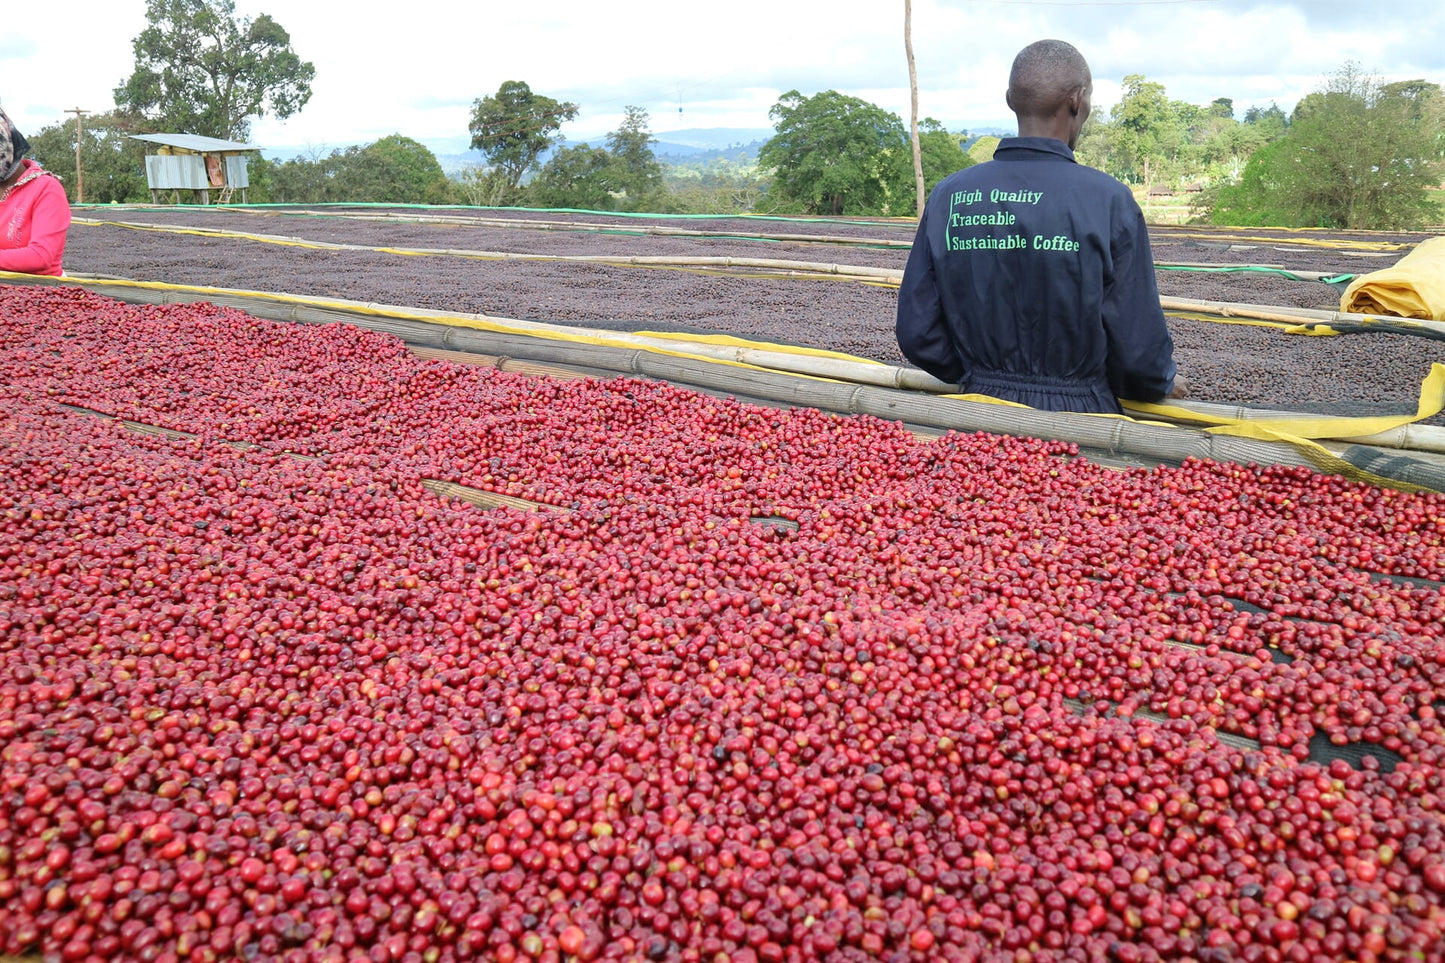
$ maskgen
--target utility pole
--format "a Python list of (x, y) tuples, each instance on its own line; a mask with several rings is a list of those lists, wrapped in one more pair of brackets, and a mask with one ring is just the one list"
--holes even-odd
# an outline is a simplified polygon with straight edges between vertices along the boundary
[(77, 108), (63, 111), (75, 114), (77, 123), (76, 134), (76, 203), (84, 203), (83, 188), (83, 176), (81, 151), (82, 141), (82, 117), (90, 111)]
[(911, 102), (911, 144), (916, 185), (917, 209), (918, 217), (922, 217), (926, 199), (925, 182), (922, 168), (920, 142), (918, 127), (918, 94), (916, 70), (911, 35), (911, 0), (904, 0), (904, 23), (905, 45), (909, 73)]

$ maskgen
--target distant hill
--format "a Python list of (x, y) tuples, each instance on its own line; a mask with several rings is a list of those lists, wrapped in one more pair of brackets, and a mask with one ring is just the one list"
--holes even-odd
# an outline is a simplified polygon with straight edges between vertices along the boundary
[[(771, 128), (691, 128), (655, 132), (653, 151), (663, 165), (704, 164), (721, 159), (743, 164), (755, 162), (760, 147), (776, 133)], [(435, 138), (422, 142), (433, 152), (446, 175), (454, 177), (467, 167), (485, 166), (485, 157), (478, 151), (471, 150), (469, 134), (451, 137)], [(269, 160), (280, 162), (299, 157), (322, 157), (352, 144), (266, 145), (260, 153)], [(995, 126), (968, 127), (970, 143), (981, 135), (1012, 136), (1015, 129)], [(589, 145), (605, 146), (605, 135), (565, 141), (565, 147)], [(542, 164), (551, 156), (549, 152), (541, 158)]]
[(1001, 127), (967, 127), (968, 137), (961, 145), (966, 152), (982, 137), (989, 136), (1000, 138), (1016, 136), (1017, 131), (1016, 127), (1005, 128)]
[(665, 145), (671, 153), (683, 154), (687, 151), (702, 152), (727, 149), (736, 145), (744, 145), (754, 142), (764, 142), (773, 136), (775, 132), (772, 128), (711, 128), (707, 129), (689, 129), (660, 132), (653, 134), (659, 143), (654, 146), (654, 151), (661, 155), (661, 150)]
[(689, 145), (660, 141), (653, 146), (656, 157), (664, 165), (698, 164), (705, 165), (718, 160), (726, 160), (744, 167), (754, 163), (760, 150), (769, 138), (760, 138), (745, 142), (737, 142), (716, 148), (700, 148)]
[[(706, 162), (719, 156), (735, 161), (744, 153), (748, 162), (755, 158), (759, 147), (775, 132), (770, 129), (742, 128), (681, 129), (655, 132), (654, 153), (663, 164)], [(485, 158), (481, 153), (470, 149), (470, 135), (453, 136), (422, 141), (433, 152), (445, 173), (453, 177), (465, 168), (485, 165)], [(269, 160), (281, 162), (300, 156), (309, 158), (325, 156), (338, 149), (345, 149), (350, 143), (321, 143), (300, 145), (266, 145), (260, 153)], [(605, 135), (567, 140), (564, 146), (605, 145)], [(550, 152), (541, 158), (544, 164)]]

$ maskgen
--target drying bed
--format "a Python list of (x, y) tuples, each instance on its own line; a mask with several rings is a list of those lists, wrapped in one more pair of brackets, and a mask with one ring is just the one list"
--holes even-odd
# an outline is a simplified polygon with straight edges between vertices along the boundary
[[(415, 358), (396, 338), (340, 325), (286, 326), (207, 306), (131, 307), (71, 288), (0, 288), (0, 951), (74, 959), (699, 960), (1445, 959), (1444, 725), (1445, 497), (1387, 491), (1302, 471), (1201, 463), (1117, 472), (1086, 462), (1064, 444), (955, 433), (927, 443), (881, 419), (766, 410), (637, 379), (562, 382)], [(486, 512), (436, 496), (436, 481), (549, 506)]]
[[(760, 271), (618, 266), (561, 261), (482, 260), (452, 256), (409, 256), (370, 250), (328, 250), (101, 225), (73, 226), (66, 258), (68, 270), (143, 280), (275, 291), (626, 330), (683, 330), (824, 347), (891, 363), (902, 362), (892, 330), (897, 298), (892, 287), (830, 279), (760, 276)], [(855, 224), (744, 220), (660, 222), (595, 215), (486, 211), (485, 227), (467, 225), (482, 215), (393, 211), (331, 211), (327, 217), (295, 213), (149, 209), (94, 212), (115, 221), (248, 232), (362, 246), (468, 250), (556, 256), (746, 257), (898, 268), (906, 261), (906, 247), (874, 248), (838, 244), (639, 234), (651, 228), (851, 237), (907, 245), (912, 231), (898, 221)], [(1199, 400), (1352, 413), (1411, 411), (1431, 362), (1445, 359), (1438, 342), (1389, 334), (1309, 337), (1180, 317), (1171, 319), (1179, 362)], [(1379, 269), (1392, 263), (1422, 236), (1179, 228), (1153, 228), (1156, 260), (1197, 265), (1263, 264), (1333, 276)], [(1276, 273), (1159, 270), (1159, 286), (1165, 296), (1295, 307), (1338, 308), (1339, 290), (1318, 280), (1294, 280)], [(622, 233), (536, 229), (539, 224), (603, 226)]]

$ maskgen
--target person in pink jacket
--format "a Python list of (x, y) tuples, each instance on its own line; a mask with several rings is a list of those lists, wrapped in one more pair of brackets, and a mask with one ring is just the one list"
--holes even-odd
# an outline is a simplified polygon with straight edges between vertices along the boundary
[(68, 199), (59, 178), (22, 156), (30, 145), (0, 109), (0, 271), (58, 276), (63, 275), (62, 258), (71, 217)]

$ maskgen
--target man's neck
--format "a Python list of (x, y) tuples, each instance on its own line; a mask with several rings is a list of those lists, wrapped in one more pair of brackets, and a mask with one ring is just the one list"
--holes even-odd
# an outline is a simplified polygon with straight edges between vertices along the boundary
[(1070, 121), (1066, 118), (1057, 116), (1048, 118), (1034, 118), (1018, 117), (1019, 135), (1021, 137), (1044, 137), (1059, 140), (1067, 145), (1072, 132)]

